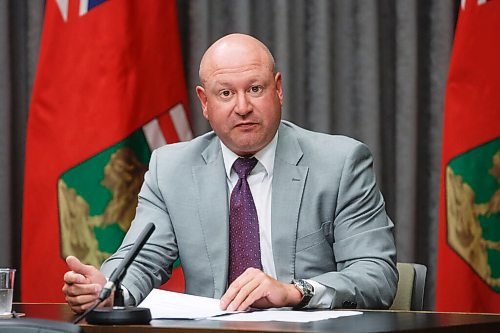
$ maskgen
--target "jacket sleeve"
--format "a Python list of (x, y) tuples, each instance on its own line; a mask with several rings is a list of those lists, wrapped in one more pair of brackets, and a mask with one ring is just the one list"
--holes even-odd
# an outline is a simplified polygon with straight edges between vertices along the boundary
[(398, 275), (396, 267), (396, 250), (393, 232), (394, 225), (386, 213), (384, 200), (376, 184), (371, 153), (365, 145), (359, 143), (345, 159), (340, 182), (333, 225), (334, 231), (333, 251), (337, 268), (337, 272), (327, 272), (311, 279), (326, 286), (333, 296), (331, 308), (362, 308), (383, 309), (391, 306), (397, 289)]

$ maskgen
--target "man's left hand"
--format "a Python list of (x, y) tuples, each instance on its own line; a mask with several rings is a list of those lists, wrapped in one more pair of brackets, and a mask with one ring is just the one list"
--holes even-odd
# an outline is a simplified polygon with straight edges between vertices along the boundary
[(255, 268), (248, 268), (245, 272), (236, 279), (229, 287), (225, 294), (222, 296), (220, 304), (222, 310), (235, 311), (243, 311), (250, 307), (261, 308), (283, 307), (296, 305), (302, 300), (302, 295), (292, 283), (286, 284), (278, 281), (274, 279), (260, 270)]

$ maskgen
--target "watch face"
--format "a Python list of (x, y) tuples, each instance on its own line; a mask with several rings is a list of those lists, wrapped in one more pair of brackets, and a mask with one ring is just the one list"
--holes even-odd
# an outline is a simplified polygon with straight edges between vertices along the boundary
[(314, 293), (314, 289), (312, 285), (306, 281), (302, 280), (301, 281), (303, 282), (304, 286), (305, 292), (304, 294), (308, 296), (312, 297)]
[(298, 309), (307, 306), (309, 303), (314, 294), (314, 288), (310, 283), (306, 281), (301, 279), (302, 280), (294, 280), (292, 281), (296, 288), (300, 291), (302, 295), (302, 299), (299, 304), (297, 304), (294, 308)]

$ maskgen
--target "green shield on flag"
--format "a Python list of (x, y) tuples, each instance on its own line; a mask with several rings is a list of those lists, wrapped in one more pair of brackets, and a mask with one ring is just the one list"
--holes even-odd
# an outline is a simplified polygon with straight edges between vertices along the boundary
[(58, 200), (61, 249), (63, 258), (69, 255), (74, 255), (85, 263), (99, 267), (104, 260), (117, 250), (130, 226), (135, 214), (138, 194), (144, 178), (151, 152), (143, 131), (139, 129), (123, 140), (64, 172), (58, 180)]
[(446, 197), (447, 241), (451, 248), (470, 265), (477, 275), (490, 286), (493, 291), (500, 293), (500, 137), (472, 149), (452, 159), (446, 167)]

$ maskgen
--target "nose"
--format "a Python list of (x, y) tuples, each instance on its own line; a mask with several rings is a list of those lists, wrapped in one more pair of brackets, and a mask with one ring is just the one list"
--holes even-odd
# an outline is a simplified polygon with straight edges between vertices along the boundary
[(237, 102), (235, 110), (236, 113), (242, 116), (244, 116), (252, 111), (252, 105), (247, 94), (243, 93), (241, 93), (237, 95)]

